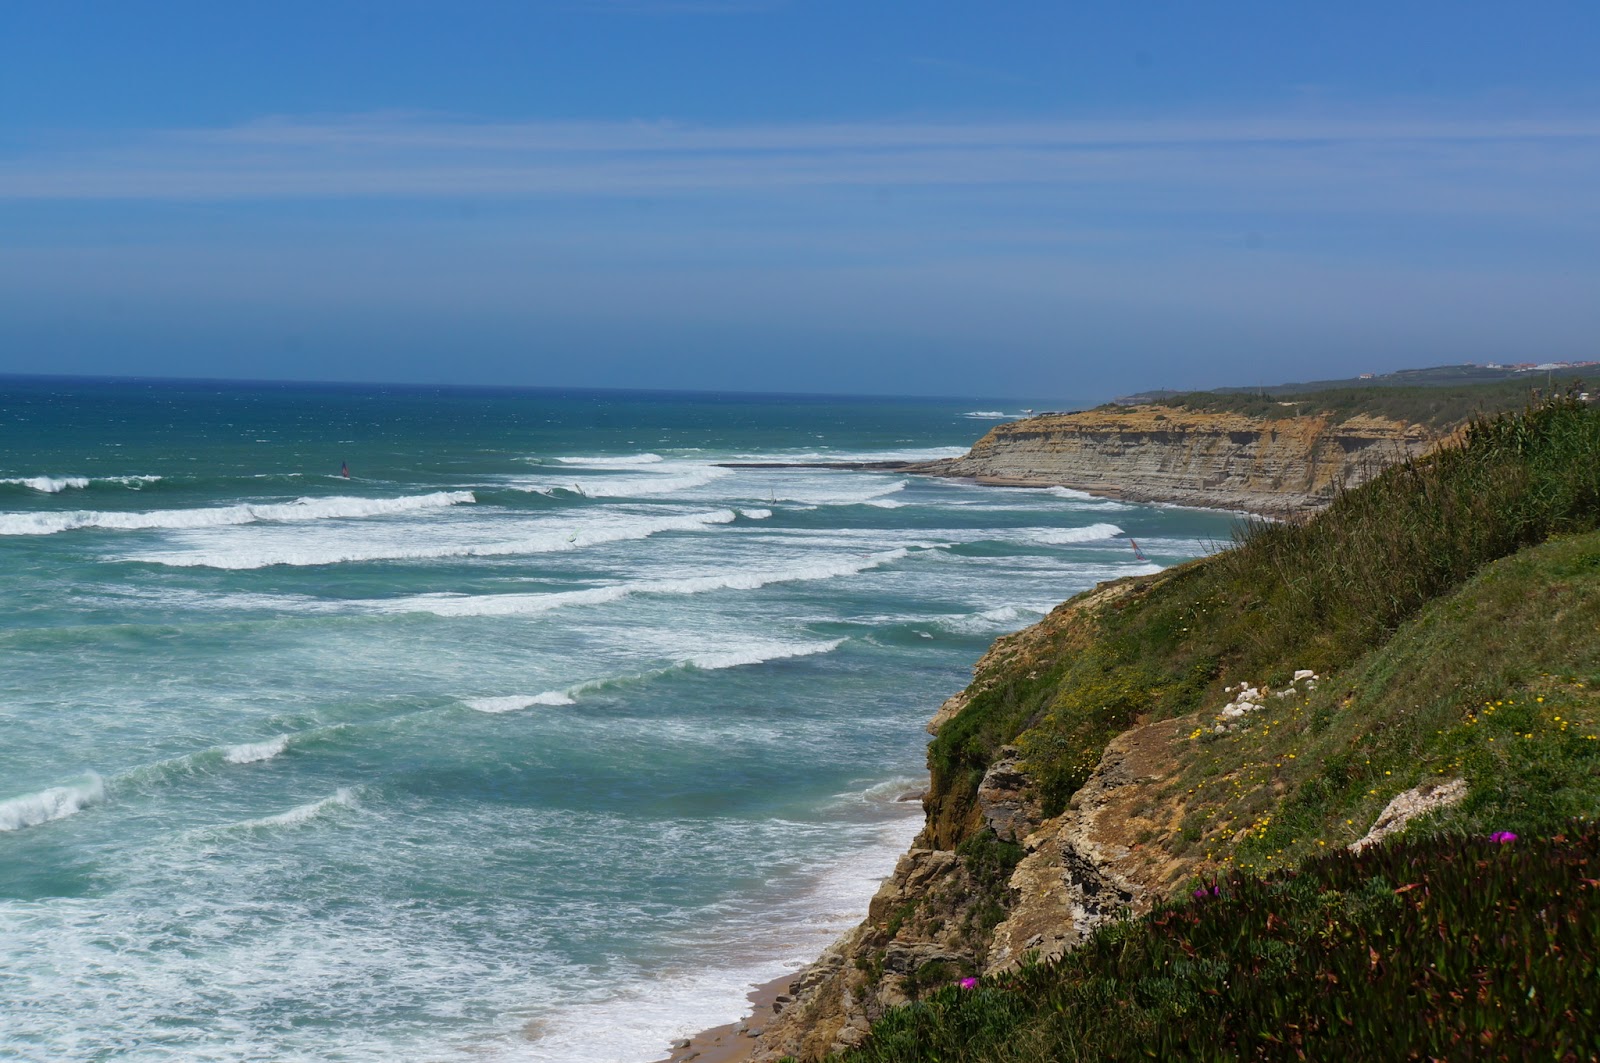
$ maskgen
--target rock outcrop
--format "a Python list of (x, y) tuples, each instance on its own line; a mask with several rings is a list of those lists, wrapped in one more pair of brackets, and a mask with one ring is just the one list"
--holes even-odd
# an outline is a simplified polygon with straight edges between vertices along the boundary
[(1234, 413), (1209, 413), (1152, 405), (1042, 415), (994, 427), (962, 457), (912, 465), (908, 471), (931, 475), (972, 478), (985, 483), (1019, 486), (1060, 486), (1140, 501), (1154, 501), (1282, 515), (1316, 509), (1329, 503), (1338, 486), (1359, 484), (1387, 466), (1424, 453), (1440, 442), (1440, 435), (1421, 425), (1363, 414), (1336, 421), (1326, 414), (1262, 419)]
[[(962, 976), (990, 973), (1014, 966), (1029, 952), (1053, 957), (1076, 945), (1095, 926), (1126, 908), (1141, 911), (1180, 884), (1192, 865), (1169, 856), (1159, 844), (1141, 844), (1137, 837), (1174, 834), (1181, 807), (1149, 805), (1148, 791), (1170, 773), (1172, 748), (1194, 721), (1166, 721), (1130, 731), (1111, 743), (1094, 773), (1063, 814), (1046, 819), (1020, 750), (1003, 747), (983, 775), (973, 808), (964, 810), (935, 790), (924, 800), (928, 824), (871, 901), (866, 921), (839, 940), (789, 985), (788, 1000), (761, 1033), (753, 1059), (766, 1062), (792, 1055), (806, 1061), (859, 1044), (883, 1012)], [(962, 712), (975, 693), (1008, 674), (1025, 673), (1086, 635), (1094, 611), (1130, 592), (1136, 584), (1126, 580), (1103, 585), (1060, 606), (1043, 622), (998, 640), (977, 665), (973, 684), (944, 703), (930, 731)], [(998, 872), (982, 855), (982, 846), (1020, 846), (1021, 861)], [(977, 840), (979, 851), (962, 845)]]

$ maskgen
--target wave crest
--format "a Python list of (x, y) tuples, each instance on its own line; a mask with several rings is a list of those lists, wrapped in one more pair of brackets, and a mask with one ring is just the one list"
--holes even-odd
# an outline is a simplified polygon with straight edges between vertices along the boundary
[[(233, 570), (256, 569), (277, 565), (310, 566), (351, 562), (509, 556), (567, 551), (626, 540), (643, 539), (665, 532), (679, 531), (692, 532), (735, 521), (740, 514), (730, 508), (654, 518), (576, 524), (514, 541), (478, 543), (445, 542), (413, 544), (414, 535), (399, 542), (372, 544), (340, 541), (323, 543), (307, 542), (305, 536), (285, 545), (233, 545), (222, 551), (165, 551), (128, 555), (122, 559), (179, 567), (204, 567)], [(754, 511), (745, 511), (747, 519), (760, 519)]]
[(629, 455), (557, 457), (555, 461), (565, 464), (582, 466), (611, 467), (636, 466), (660, 463), (665, 460), (661, 455), (650, 452)]
[(249, 524), (261, 521), (292, 522), (334, 518), (370, 517), (476, 502), (475, 495), (469, 491), (443, 491), (393, 498), (330, 497), (318, 499), (303, 498), (287, 503), (241, 503), (234, 506), (137, 512), (79, 511), (68, 513), (20, 513), (0, 514), (0, 535), (42, 535), (87, 528), (118, 530), (193, 529)]
[(1123, 529), (1116, 525), (1108, 523), (1097, 523), (1088, 526), (1075, 528), (1047, 528), (1025, 529), (1026, 536), (1035, 542), (1047, 545), (1064, 545), (1105, 540), (1123, 534)]
[(285, 734), (263, 742), (253, 743), (245, 743), (227, 747), (223, 754), (223, 759), (229, 763), (239, 765), (269, 760), (284, 752), (289, 743), (289, 735)]
[(475, 711), (488, 714), (498, 714), (515, 711), (535, 706), (562, 706), (575, 704), (575, 699), (568, 693), (561, 691), (548, 691), (533, 695), (517, 695), (464, 699), (463, 704)]
[(527, 615), (541, 613), (568, 606), (605, 604), (636, 594), (686, 595), (723, 590), (752, 590), (776, 583), (819, 580), (858, 574), (902, 559), (911, 552), (906, 548), (898, 548), (861, 558), (851, 558), (774, 570), (737, 572), (667, 580), (643, 581), (580, 590), (539, 594), (446, 595), (421, 595), (373, 604), (383, 612), (427, 612), (447, 617)]
[(245, 829), (256, 829), (300, 826), (313, 820), (329, 810), (340, 808), (355, 807), (356, 801), (353, 788), (341, 787), (331, 796), (291, 808), (283, 813), (242, 822), (236, 826)]
[(0, 831), (10, 832), (65, 818), (103, 800), (105, 795), (104, 783), (100, 776), (91, 772), (81, 782), (51, 788), (0, 801)]

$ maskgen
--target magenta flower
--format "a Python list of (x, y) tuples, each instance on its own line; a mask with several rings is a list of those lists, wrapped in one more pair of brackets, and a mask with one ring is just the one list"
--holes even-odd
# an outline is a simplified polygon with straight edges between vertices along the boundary
[(970, 990), (976, 988), (978, 984), (978, 979), (974, 977), (967, 977), (960, 980), (959, 985), (962, 989)]
[(1515, 833), (1507, 831), (1494, 832), (1489, 837), (1489, 841), (1501, 844), (1513, 842), (1519, 837)]

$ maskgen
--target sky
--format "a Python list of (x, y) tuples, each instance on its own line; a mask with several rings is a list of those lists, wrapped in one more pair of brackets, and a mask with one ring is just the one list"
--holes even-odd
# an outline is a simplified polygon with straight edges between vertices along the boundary
[(97, 2), (0, 0), (0, 372), (1094, 399), (1150, 388), (1286, 382), (1447, 363), (1600, 359), (1600, 3), (1583, 2), (1205, 2), (666, 0)]

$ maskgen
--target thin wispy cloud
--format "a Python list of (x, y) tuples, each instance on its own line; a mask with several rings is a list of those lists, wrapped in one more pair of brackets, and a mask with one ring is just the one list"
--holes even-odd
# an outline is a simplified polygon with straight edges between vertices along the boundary
[(117, 144), (18, 154), (0, 163), (0, 200), (70, 199), (197, 200), (344, 198), (681, 196), (834, 187), (1034, 186), (1117, 190), (1135, 203), (1142, 195), (1174, 193), (1213, 205), (1247, 201), (1264, 210), (1347, 204), (1415, 209), (1527, 210), (1531, 199), (1562, 202), (1600, 179), (1600, 118), (1566, 117), (1509, 119), (1240, 117), (1215, 119), (970, 123), (869, 122), (699, 127), (665, 122), (487, 123), (389, 115), (304, 119), (277, 118), (224, 128), (162, 131)]

